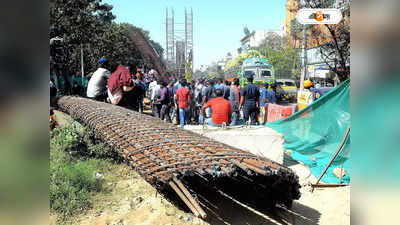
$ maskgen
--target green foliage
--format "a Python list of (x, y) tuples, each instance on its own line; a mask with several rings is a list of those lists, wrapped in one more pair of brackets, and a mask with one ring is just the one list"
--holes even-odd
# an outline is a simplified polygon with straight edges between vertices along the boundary
[[(142, 65), (150, 67), (152, 65), (144, 65), (143, 57), (135, 46), (129, 35), (129, 31), (134, 26), (126, 23), (118, 24), (112, 21), (116, 18), (111, 12), (113, 7), (106, 3), (102, 5), (101, 0), (76, 0), (72, 1), (58, 0), (50, 0), (50, 38), (58, 36), (64, 39), (63, 47), (65, 51), (65, 59), (62, 63), (68, 75), (80, 75), (81, 61), (80, 63), (81, 47), (82, 43), (84, 55), (84, 65), (86, 74), (96, 69), (98, 59), (104, 56), (110, 59), (110, 69), (114, 70), (119, 62), (130, 65), (133, 69)], [(164, 50), (159, 43), (155, 42), (149, 38), (149, 32), (142, 30), (146, 37), (157, 52), (161, 56)], [(51, 55), (52, 59), (56, 56)]]
[[(57, 212), (61, 216), (61, 220), (76, 213), (81, 212), (91, 207), (91, 195), (104, 190), (103, 187), (104, 179), (96, 177), (96, 173), (104, 173), (107, 168), (108, 162), (100, 159), (94, 159), (82, 160), (89, 156), (105, 156), (104, 151), (110, 149), (104, 148), (104, 144), (95, 144), (91, 138), (85, 128), (81, 128), (73, 126), (62, 128), (57, 128), (51, 133), (50, 148), (50, 208), (53, 212)], [(103, 154), (99, 151), (103, 148)]]
[(232, 68), (240, 68), (243, 63), (243, 61), (249, 58), (256, 57), (261, 58), (265, 58), (265, 56), (260, 52), (256, 50), (249, 50), (249, 51), (242, 53), (236, 57), (228, 61), (225, 67), (225, 71), (227, 71), (231, 69)]
[(271, 49), (267, 48), (263, 48), (265, 49), (259, 50), (264, 53), (266, 58), (270, 61), (273, 66), (275, 70), (285, 70), (292, 69), (294, 64), (294, 60), (298, 61), (299, 64), (299, 60), (298, 53), (292, 49), (276, 50)]

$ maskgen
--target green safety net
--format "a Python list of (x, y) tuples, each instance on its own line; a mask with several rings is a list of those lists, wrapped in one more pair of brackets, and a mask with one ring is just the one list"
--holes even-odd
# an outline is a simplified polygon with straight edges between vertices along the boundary
[[(328, 164), (340, 145), (345, 135), (347, 128), (350, 124), (350, 80), (348, 79), (336, 87), (304, 109), (287, 118), (272, 122), (266, 125), (283, 134), (285, 140), (284, 145), (285, 151), (291, 150), (290, 157), (295, 160), (303, 162), (309, 167), (313, 175), (318, 178)], [(342, 179), (342, 183), (348, 184), (350, 180), (350, 136), (349, 134), (341, 151), (320, 181), (327, 183), (339, 183), (340, 179), (334, 175), (333, 170), (336, 168), (344, 168), (347, 173)]]

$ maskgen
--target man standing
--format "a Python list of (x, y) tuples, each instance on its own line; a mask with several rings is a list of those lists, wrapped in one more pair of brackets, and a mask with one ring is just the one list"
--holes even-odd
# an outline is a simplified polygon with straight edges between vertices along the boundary
[(169, 114), (170, 114), (169, 116), (171, 120), (171, 124), (173, 121), (173, 117), (174, 119), (176, 108), (175, 110), (174, 99), (174, 95), (173, 88), (174, 82), (172, 81), (171, 80), (167, 87), (168, 94), (169, 98), (169, 106), (168, 104), (169, 110)]
[(195, 108), (195, 114), (194, 116), (195, 120), (199, 120), (198, 121), (201, 125), (200, 116), (202, 115), (201, 110), (202, 104), (201, 106), (202, 100), (202, 91), (204, 86), (203, 84), (203, 80), (199, 80), (196, 84), (194, 92)]
[(145, 96), (147, 91), (147, 87), (145, 82), (144, 79), (144, 75), (140, 75), (139, 78), (139, 84), (142, 88), (143, 91), (142, 92), (139, 98), (139, 107), (140, 113), (144, 114), (143, 113), (144, 107), (143, 103), (144, 99)]
[(152, 93), (153, 95), (153, 89), (157, 86), (157, 82), (156, 80), (152, 80), (149, 84), (148, 86), (149, 92), (149, 96), (151, 101), (153, 98)]
[(188, 89), (186, 88), (187, 84), (187, 83), (185, 79), (184, 78), (181, 82), (181, 87), (177, 90), (176, 95), (176, 100), (178, 101), (179, 113), (179, 118), (182, 129), (186, 123), (187, 124), (188, 124), (189, 108), (190, 97), (190, 93)]
[(266, 118), (267, 112), (267, 108), (266, 110), (267, 104), (267, 90), (269, 85), (268, 83), (264, 83), (264, 87), (259, 91), (261, 91), (260, 98), (260, 108), (259, 121), (261, 125), (262, 125), (267, 122), (267, 116)]
[(156, 82), (151, 91), (151, 96), (152, 108), (153, 116), (160, 118), (161, 107), (161, 103), (156, 100), (159, 99), (161, 95), (161, 89), (160, 84), (159, 86), (160, 81), (154, 81)]
[(223, 97), (227, 100), (229, 100), (230, 89), (229, 86), (229, 82), (225, 80), (223, 83), (222, 81), (218, 88), (219, 89), (221, 89), (223, 93)]
[[(214, 86), (215, 83), (213, 79), (210, 79), (208, 82), (209, 85), (204, 89), (203, 99), (202, 104), (203, 105), (210, 100), (216, 97), (216, 88)], [(207, 118), (211, 117), (211, 113), (212, 109), (210, 107), (206, 109), (205, 114)], [(204, 121), (201, 121), (201, 125), (202, 123)], [(204, 113), (202, 116), (204, 117)]]
[(230, 88), (230, 93), (229, 97), (230, 103), (232, 107), (232, 120), (230, 126), (233, 126), (238, 125), (238, 122), (240, 114), (239, 107), (240, 95), (239, 86), (240, 82), (238, 78), (235, 78), (233, 82), (233, 86), (234, 87)]
[(260, 94), (259, 89), (256, 85), (253, 84), (253, 77), (248, 77), (247, 79), (248, 83), (241, 91), (240, 96), (241, 94), (240, 100), (239, 109), (243, 109), (244, 123), (248, 121), (250, 116), (251, 121), (250, 125), (256, 125), (257, 121), (256, 114), (257, 116), (257, 111), (259, 107), (259, 98)]
[(225, 80), (224, 82), (223, 89), (223, 97), (227, 100), (229, 100), (230, 92), (230, 87), (231, 83), (229, 81)]
[(112, 75), (108, 69), (109, 66), (108, 61), (105, 57), (103, 57), (98, 61), (99, 67), (93, 74), (91, 78), (88, 83), (87, 92), (87, 97), (100, 101), (104, 101), (107, 97), (107, 89), (106, 87), (108, 78)]
[(167, 84), (165, 81), (161, 81), (160, 88), (161, 86), (161, 95), (159, 99), (157, 101), (161, 103), (161, 107), (160, 118), (163, 122), (164, 118), (168, 121), (167, 122), (171, 123), (171, 119), (169, 115), (169, 107), (170, 101), (169, 103), (170, 98), (169, 93), (167, 86)]
[(223, 123), (227, 124), (231, 117), (232, 110), (230, 102), (223, 98), (223, 92), (220, 88), (216, 90), (216, 95), (217, 97), (212, 99), (209, 101), (204, 105), (203, 104), (202, 111), (204, 115), (206, 108), (211, 107), (212, 109), (212, 117), (206, 120), (206, 124), (213, 126), (219, 126), (223, 124)]
[(266, 94), (265, 115), (265, 122), (267, 122), (268, 114), (268, 108), (270, 104), (275, 104), (277, 103), (276, 92), (276, 84), (274, 83), (270, 85), (272, 86), (271, 87), (269, 91), (268, 90)]

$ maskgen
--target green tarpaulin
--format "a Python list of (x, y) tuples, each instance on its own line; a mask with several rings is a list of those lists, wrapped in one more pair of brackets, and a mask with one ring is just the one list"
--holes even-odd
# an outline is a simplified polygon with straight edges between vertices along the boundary
[[(311, 170), (314, 176), (318, 178), (333, 156), (343, 139), (347, 128), (350, 123), (350, 80), (346, 80), (303, 110), (300, 111), (287, 118), (269, 123), (266, 125), (283, 134), (285, 139), (284, 147), (286, 151), (290, 150), (292, 159), (305, 163)], [(347, 171), (347, 175), (343, 177), (342, 183), (350, 183), (350, 135), (349, 135), (341, 151), (323, 177), (321, 181), (327, 183), (339, 183), (339, 178), (333, 174), (333, 169), (342, 167)]]

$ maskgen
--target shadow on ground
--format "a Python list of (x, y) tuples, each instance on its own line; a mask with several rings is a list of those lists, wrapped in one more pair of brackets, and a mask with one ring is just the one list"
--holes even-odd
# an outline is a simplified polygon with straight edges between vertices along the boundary
[[(233, 197), (222, 191), (212, 187), (205, 183), (201, 184), (197, 183), (195, 184), (185, 185), (200, 204), (207, 216), (204, 220), (213, 225), (223, 225), (227, 224), (236, 225), (260, 225), (303, 224), (308, 225), (317, 224), (321, 215), (318, 211), (301, 204), (295, 201), (291, 209), (288, 209), (282, 206), (278, 206), (273, 208), (267, 207), (263, 202), (253, 198), (251, 198), (251, 193), (245, 196)], [(176, 194), (172, 190), (166, 191), (164, 189), (165, 197), (167, 198), (175, 205), (186, 212), (190, 213), (190, 210), (183, 204), (182, 200), (176, 198)]]

